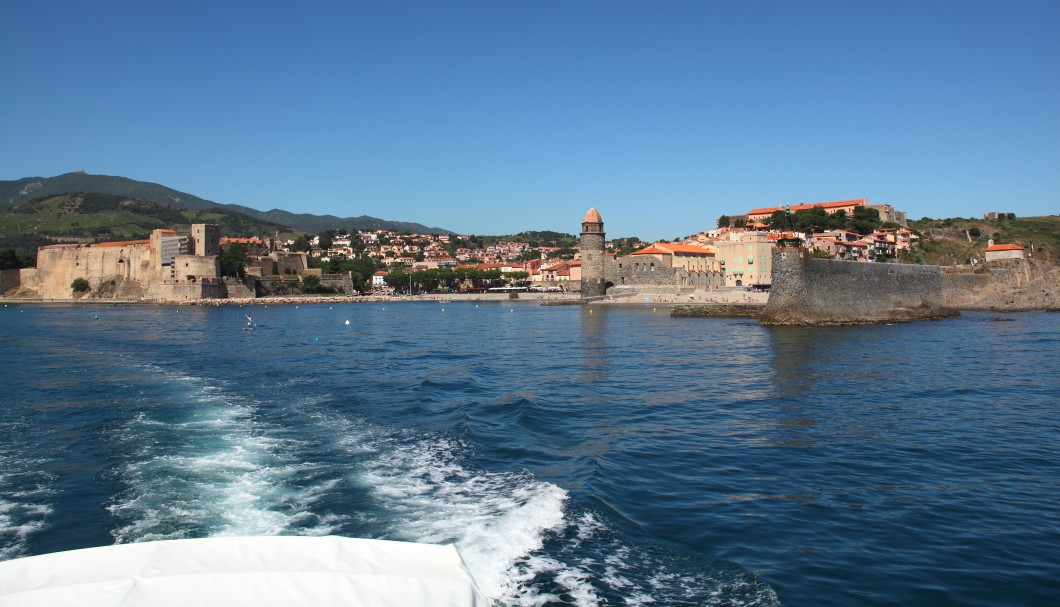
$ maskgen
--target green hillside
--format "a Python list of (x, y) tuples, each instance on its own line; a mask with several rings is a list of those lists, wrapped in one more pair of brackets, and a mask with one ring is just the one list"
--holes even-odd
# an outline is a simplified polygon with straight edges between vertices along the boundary
[(49, 178), (31, 177), (10, 181), (0, 180), (0, 209), (7, 209), (28, 201), (48, 197), (81, 192), (94, 192), (153, 202), (180, 209), (194, 210), (215, 209), (219, 208), (242, 214), (264, 222), (285, 225), (298, 232), (318, 233), (328, 229), (344, 228), (350, 230), (387, 229), (405, 233), (453, 233), (440, 228), (433, 228), (411, 222), (383, 220), (365, 215), (342, 218), (331, 215), (298, 214), (278, 209), (264, 212), (246, 206), (230, 204), (224, 205), (154, 183), (137, 181), (123, 177), (96, 175), (91, 175), (81, 171)]
[(235, 237), (266, 236), (289, 230), (285, 226), (252, 218), (223, 207), (216, 207), (199, 210), (178, 209), (149, 201), (107, 194), (77, 193), (52, 196), (20, 204), (0, 213), (0, 250), (12, 248), (21, 256), (35, 255), (37, 247), (46, 244), (69, 242), (89, 243), (122, 240), (147, 239), (153, 229), (170, 228), (186, 234), (193, 223), (213, 223), (218, 225), (222, 235)]
[(1060, 261), (1060, 216), (1041, 216), (991, 220), (967, 218), (932, 219), (928, 218), (909, 222), (909, 227), (921, 233), (924, 238), (919, 251), (910, 256), (908, 261), (936, 265), (948, 265), (965, 262), (971, 257), (982, 259), (983, 251), (991, 239), (998, 244), (1009, 243), (1021, 245), (1030, 253), (1032, 245), (1034, 258), (1055, 262)]

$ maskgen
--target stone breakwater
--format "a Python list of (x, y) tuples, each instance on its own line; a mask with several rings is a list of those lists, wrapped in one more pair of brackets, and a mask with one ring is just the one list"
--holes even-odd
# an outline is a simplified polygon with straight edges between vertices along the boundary
[(959, 316), (959, 312), (947, 304), (940, 267), (934, 266), (920, 266), (886, 263), (863, 263), (812, 258), (804, 249), (779, 248), (773, 254), (773, 280), (769, 300), (759, 321), (765, 325), (837, 325), (870, 324), (944, 318)]
[(719, 304), (705, 303), (703, 304), (689, 304), (675, 305), (671, 310), (671, 317), (700, 317), (759, 318), (766, 307), (762, 304)]

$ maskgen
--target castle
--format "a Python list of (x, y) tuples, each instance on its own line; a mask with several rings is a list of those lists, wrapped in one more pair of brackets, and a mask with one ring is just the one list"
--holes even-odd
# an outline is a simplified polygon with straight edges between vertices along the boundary
[(595, 208), (590, 208), (583, 219), (580, 238), (581, 272), (581, 299), (592, 300), (611, 295), (635, 295), (641, 293), (683, 294), (698, 290), (710, 290), (724, 286), (724, 275), (712, 251), (702, 247), (669, 243), (658, 243), (620, 258), (606, 254), (606, 238), (602, 216)]
[(36, 268), (19, 269), (18, 284), (21, 296), (63, 300), (72, 298), (72, 284), (77, 278), (87, 281), (90, 293), (98, 297), (131, 300), (180, 301), (227, 297), (231, 286), (242, 291), (240, 283), (227, 284), (220, 276), (220, 237), (218, 226), (211, 224), (192, 224), (189, 236), (181, 236), (171, 229), (155, 229), (148, 240), (109, 242), (89, 245), (71, 244), (52, 245), (39, 248)]

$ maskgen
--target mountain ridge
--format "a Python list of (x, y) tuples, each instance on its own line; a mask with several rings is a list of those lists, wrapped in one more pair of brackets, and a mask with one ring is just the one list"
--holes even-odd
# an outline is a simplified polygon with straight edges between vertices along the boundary
[(81, 170), (52, 177), (25, 177), (14, 180), (0, 180), (0, 210), (6, 210), (28, 201), (47, 197), (88, 192), (121, 196), (149, 201), (179, 209), (200, 211), (216, 207), (226, 208), (260, 220), (280, 224), (299, 232), (318, 233), (328, 229), (389, 229), (400, 232), (450, 234), (454, 232), (413, 222), (386, 220), (365, 215), (344, 218), (333, 215), (316, 215), (308, 213), (294, 213), (280, 209), (261, 211), (245, 205), (218, 203), (156, 183), (140, 181), (121, 176), (91, 175)]

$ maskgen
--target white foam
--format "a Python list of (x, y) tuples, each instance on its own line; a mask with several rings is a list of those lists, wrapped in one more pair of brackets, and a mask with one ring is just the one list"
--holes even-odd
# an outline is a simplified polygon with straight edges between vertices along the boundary
[(11, 453), (0, 453), (0, 561), (27, 555), (31, 536), (47, 528), (48, 518), (53, 512), (51, 501), (55, 493), (54, 477), (39, 470), (43, 460), (23, 458)]
[(337, 486), (335, 481), (312, 482), (317, 465), (301, 461), (298, 455), (299, 442), (282, 437), (286, 432), (256, 419), (254, 403), (244, 403), (222, 389), (186, 375), (172, 375), (166, 381), (184, 383), (192, 396), (178, 403), (167, 402), (134, 416), (119, 435), (128, 446), (124, 451), (133, 455), (117, 473), (128, 489), (117, 496), (107, 508), (120, 523), (112, 532), (118, 543), (210, 535), (223, 536), (277, 535), (287, 533), (325, 535), (339, 530), (345, 517), (330, 514), (315, 515), (311, 506)]

